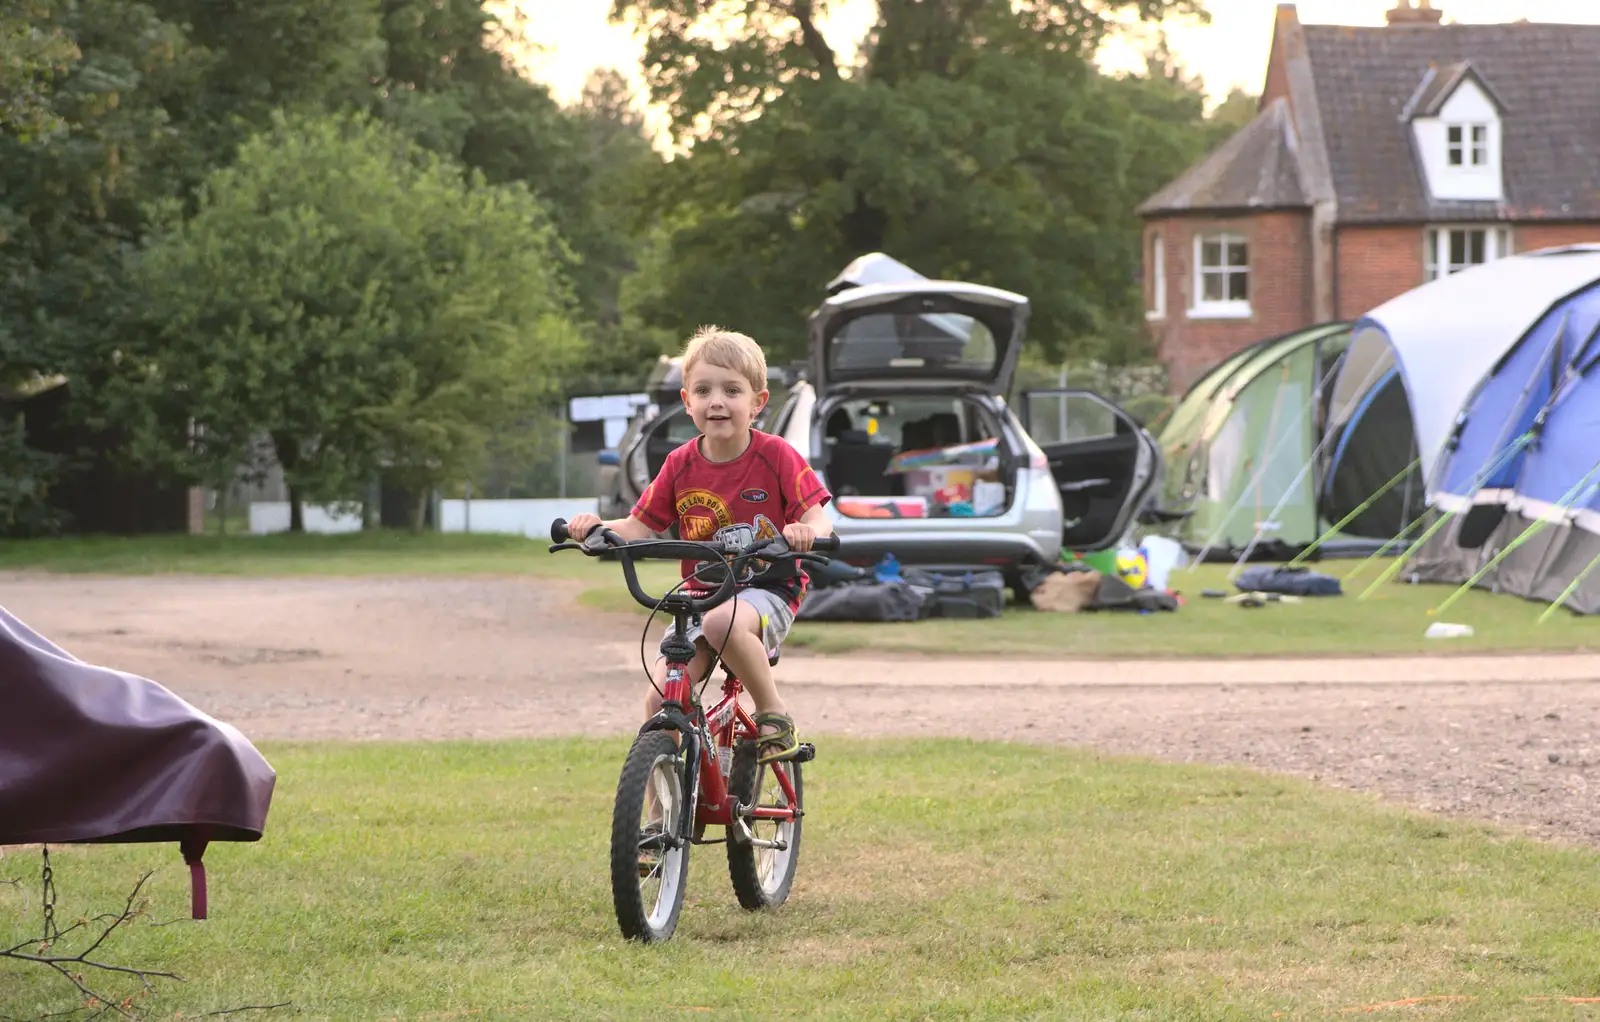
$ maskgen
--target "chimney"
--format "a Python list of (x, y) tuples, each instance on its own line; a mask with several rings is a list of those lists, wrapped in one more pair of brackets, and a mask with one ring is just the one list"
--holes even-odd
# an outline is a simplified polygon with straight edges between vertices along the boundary
[(1442, 17), (1442, 11), (1432, 7), (1431, 0), (1397, 0), (1396, 6), (1386, 13), (1387, 23), (1392, 26), (1422, 26), (1439, 24)]

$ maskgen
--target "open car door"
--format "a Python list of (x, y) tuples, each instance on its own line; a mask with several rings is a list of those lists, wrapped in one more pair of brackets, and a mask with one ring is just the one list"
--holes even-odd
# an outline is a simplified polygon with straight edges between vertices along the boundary
[[(621, 491), (630, 509), (661, 470), (667, 457), (673, 450), (698, 436), (699, 432), (681, 403), (663, 409), (641, 425), (635, 438), (625, 451), (621, 453), (621, 470), (625, 475), (625, 483)], [(670, 530), (675, 536), (675, 524)]]
[(1085, 552), (1108, 548), (1121, 540), (1133, 519), (1143, 509), (1160, 481), (1162, 460), (1156, 440), (1120, 407), (1094, 392), (1082, 390), (1042, 390), (1023, 393), (1023, 422), (1047, 457), (1061, 495), (1063, 507), (1063, 548)]

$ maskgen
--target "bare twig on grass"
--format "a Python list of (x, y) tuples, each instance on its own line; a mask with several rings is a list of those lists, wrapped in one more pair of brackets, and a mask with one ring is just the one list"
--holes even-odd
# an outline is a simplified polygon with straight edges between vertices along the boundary
[[(136, 906), (141, 890), (154, 871), (147, 871), (141, 876), (128, 896), (123, 910), (116, 914), (106, 913), (79, 921), (55, 933), (22, 942), (8, 949), (0, 949), (0, 957), (46, 966), (71, 983), (86, 1000), (85, 1010), (93, 1011), (92, 1018), (109, 1011), (127, 1017), (133, 1017), (133, 995), (119, 999), (109, 997), (89, 985), (85, 979), (88, 969), (137, 977), (142, 985), (141, 997), (155, 994), (155, 980), (166, 979), (183, 982), (182, 978), (172, 972), (118, 965), (90, 958), (116, 929), (143, 914), (143, 906)], [(63, 937), (95, 923), (105, 923), (104, 928), (85, 949), (74, 955), (48, 953)], [(34, 946), (35, 951), (23, 951)]]
[[(185, 982), (181, 976), (168, 971), (119, 965), (91, 958), (117, 929), (148, 913), (139, 896), (154, 870), (144, 872), (133, 887), (121, 912), (82, 918), (64, 929), (56, 929), (53, 919), (53, 890), (49, 887), (51, 875), (47, 856), (45, 870), (47, 889), (45, 934), (6, 948), (0, 948), (0, 958), (46, 966), (70, 982), (85, 1001), (83, 1006), (38, 1017), (34, 1022), (70, 1017), (99, 1018), (109, 1013), (132, 1019), (138, 1016), (136, 1001), (156, 996), (156, 981), (162, 979)], [(107, 996), (88, 984), (86, 976), (90, 970), (136, 977), (142, 986), (138, 993), (117, 999)], [(65, 936), (99, 923), (104, 927), (82, 952), (71, 955), (50, 953)], [(250, 1005), (210, 1012), (195, 1017), (200, 1018), (292, 1007), (292, 1001), (266, 1005)], [(19, 879), (0, 881), (22, 889)]]

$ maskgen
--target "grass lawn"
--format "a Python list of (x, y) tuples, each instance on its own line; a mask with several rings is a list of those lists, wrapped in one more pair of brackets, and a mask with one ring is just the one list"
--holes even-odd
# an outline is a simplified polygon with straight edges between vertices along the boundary
[[(1384, 565), (1372, 564), (1346, 588), (1346, 595), (1250, 609), (1199, 595), (1206, 588), (1233, 591), (1224, 564), (1177, 570), (1170, 581), (1187, 602), (1175, 613), (1052, 614), (1013, 604), (1001, 618), (986, 620), (936, 620), (905, 624), (799, 623), (791, 636), (791, 647), (829, 653), (869, 649), (983, 655), (1174, 656), (1344, 655), (1600, 649), (1600, 622), (1562, 612), (1537, 625), (1545, 605), (1481, 591), (1469, 592), (1443, 618), (1472, 625), (1477, 634), (1467, 639), (1427, 640), (1422, 635), (1432, 619), (1427, 612), (1451, 594), (1450, 586), (1389, 584), (1364, 601), (1356, 598)], [(117, 574), (196, 573), (247, 575), (524, 575), (572, 580), (585, 585), (577, 599), (587, 608), (643, 614), (624, 589), (619, 566), (575, 553), (548, 554), (546, 541), (513, 536), (374, 532), (326, 536), (168, 536), (127, 539), (103, 537), (0, 543), (0, 568)], [(648, 590), (660, 594), (677, 579), (676, 565), (656, 561), (641, 571)], [(1357, 568), (1357, 560), (1325, 561), (1315, 569), (1341, 577)]]
[[(295, 1010), (246, 1016), (265, 1019), (512, 1018), (1002, 1018), (1203, 1020), (1327, 1017), (1411, 998), (1446, 998), (1392, 1016), (1497, 1020), (1595, 1017), (1564, 999), (1600, 995), (1600, 851), (1541, 845), (1482, 825), (1435, 820), (1354, 795), (1246, 771), (1102, 758), (1067, 750), (948, 741), (824, 741), (806, 775), (808, 818), (795, 894), (776, 914), (751, 915), (736, 907), (720, 846), (693, 849), (685, 914), (673, 943), (650, 948), (625, 944), (615, 930), (605, 866), (611, 802), (624, 741), (262, 745), (281, 777), (264, 841), (211, 847), (211, 919), (150, 926), (187, 915), (187, 875), (172, 845), (57, 847), (52, 854), (62, 920), (118, 907), (140, 871), (160, 867), (148, 888), (150, 913), (103, 946), (103, 960), (174, 970), (188, 982), (162, 984), (151, 1015), (168, 1018), (291, 1001)], [(65, 982), (37, 967), (0, 960), (0, 1015), (32, 1017), (73, 1007)], [(8, 947), (38, 931), (38, 853), (14, 848), (0, 863), (0, 878), (22, 878), (23, 888), (0, 887), (0, 938)], [(90, 976), (113, 992), (132, 989), (115, 977)]]
[(50, 572), (125, 575), (158, 574), (207, 574), (257, 576), (492, 575), (536, 574), (542, 577), (599, 578), (607, 567), (575, 552), (549, 555), (549, 540), (502, 534), (410, 533), (393, 529), (342, 534), (216, 535), (94, 536), (0, 542), (0, 570), (37, 570)]
[[(1561, 612), (1538, 625), (1545, 605), (1475, 590), (1464, 595), (1440, 620), (1472, 624), (1476, 634), (1464, 639), (1430, 640), (1422, 636), (1433, 618), (1427, 613), (1452, 593), (1450, 586), (1387, 584), (1364, 601), (1356, 598), (1385, 566), (1376, 562), (1345, 588), (1347, 594), (1248, 609), (1224, 600), (1201, 597), (1204, 588), (1237, 592), (1227, 578), (1229, 566), (1208, 564), (1175, 572), (1169, 582), (1186, 601), (1177, 612), (1057, 614), (1011, 603), (1001, 618), (980, 620), (930, 620), (908, 623), (798, 622), (787, 646), (825, 653), (873, 650), (954, 654), (1113, 657), (1209, 656), (1288, 656), (1600, 650), (1600, 622)], [(616, 582), (587, 589), (578, 599), (589, 607), (621, 611), (636, 608), (614, 567)], [(676, 579), (675, 569), (652, 566), (648, 579), (660, 591)], [(1340, 577), (1357, 567), (1357, 561), (1328, 561), (1314, 569)]]

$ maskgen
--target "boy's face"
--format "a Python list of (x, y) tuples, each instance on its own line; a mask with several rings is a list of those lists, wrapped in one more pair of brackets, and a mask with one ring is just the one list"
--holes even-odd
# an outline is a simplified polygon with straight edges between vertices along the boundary
[(688, 373), (681, 394), (686, 407), (697, 428), (710, 439), (719, 441), (737, 439), (747, 430), (768, 399), (769, 393), (765, 388), (757, 392), (740, 372), (701, 360)]

